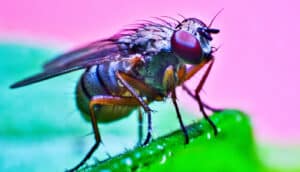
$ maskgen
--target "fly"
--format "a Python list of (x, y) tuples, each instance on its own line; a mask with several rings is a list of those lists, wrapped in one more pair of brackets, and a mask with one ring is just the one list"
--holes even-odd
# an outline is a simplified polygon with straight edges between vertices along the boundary
[[(157, 22), (153, 21), (144, 20), (140, 23), (131, 26), (131, 28), (122, 30), (111, 37), (93, 42), (59, 56), (45, 64), (42, 72), (13, 84), (10, 88), (16, 88), (21, 87), (81, 69), (85, 70), (77, 84), (76, 91), (76, 102), (85, 119), (91, 121), (95, 139), (95, 143), (83, 159), (73, 168), (69, 171), (74, 171), (81, 167), (91, 156), (97, 148), (102, 140), (100, 134), (97, 123), (101, 123), (110, 122), (128, 116), (133, 110), (138, 108), (141, 122), (141, 107), (147, 115), (147, 136), (141, 145), (147, 145), (152, 138), (152, 133), (151, 110), (148, 104), (154, 101), (162, 101), (170, 96), (176, 111), (179, 122), (185, 138), (185, 143), (189, 142), (187, 131), (183, 123), (176, 100), (176, 87), (181, 86), (196, 100), (203, 115), (212, 127), (215, 134), (217, 134), (217, 127), (210, 119), (204, 110), (205, 107), (211, 110), (216, 110), (204, 104), (201, 100), (199, 93), (203, 86), (213, 65), (214, 61), (213, 53), (215, 48), (210, 45), (212, 39), (212, 35), (219, 33), (219, 30), (211, 27), (212, 22), (208, 25), (196, 18), (185, 18), (181, 21), (168, 17), (160, 17)], [(191, 91), (183, 84), (188, 80), (194, 76), (204, 65), (208, 65), (202, 78), (194, 92)], [(139, 131), (140, 141), (143, 135)]]

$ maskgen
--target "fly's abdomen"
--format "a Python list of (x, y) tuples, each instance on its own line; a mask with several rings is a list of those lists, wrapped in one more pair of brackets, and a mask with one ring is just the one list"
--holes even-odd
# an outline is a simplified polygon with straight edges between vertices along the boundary
[[(85, 72), (80, 79), (77, 85), (76, 92), (76, 99), (77, 105), (86, 120), (90, 120), (89, 113), (89, 102), (93, 96), (102, 95), (113, 95), (117, 96), (120, 91), (120, 87), (119, 87), (113, 70), (109, 64), (103, 64), (97, 65), (92, 67)], [(94, 111), (95, 109), (95, 114), (98, 122), (103, 122), (103, 123), (112, 121), (120, 119), (129, 115), (131, 111), (137, 107), (131, 106), (109, 105), (96, 105)]]

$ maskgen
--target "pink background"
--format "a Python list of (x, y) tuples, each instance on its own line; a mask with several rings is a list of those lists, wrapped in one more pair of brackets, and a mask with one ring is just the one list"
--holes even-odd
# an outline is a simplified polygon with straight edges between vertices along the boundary
[[(138, 19), (148, 19), (152, 16), (159, 16), (166, 15), (180, 18), (177, 14), (182, 14), (187, 17), (198, 17), (207, 23), (221, 8), (225, 9), (215, 22), (213, 26), (221, 29), (221, 33), (215, 36), (214, 45), (221, 45), (220, 49), (216, 54), (216, 63), (205, 87), (204, 99), (212, 105), (219, 107), (235, 107), (250, 112), (258, 138), (263, 141), (299, 143), (300, 139), (300, 116), (298, 112), (300, 94), (299, 90), (300, 86), (299, 67), (300, 60), (299, 53), (300, 27), (299, 18), (299, 2), (295, 0), (274, 1), (270, 0), (254, 0), (250, 1), (232, 0), (221, 1), (215, 0), (191, 0), (177, 1), (163, 0), (143, 1), (139, 0), (129, 1), (120, 1), (112, 0), (108, 1), (90, 0), (81, 1), (61, 0), (42, 1), (34, 0), (11, 0), (6, 2), (1, 1), (0, 12), (0, 38), (24, 38), (30, 40), (40, 40), (44, 42), (59, 43), (53, 46), (59, 47), (74, 46), (111, 35), (127, 24), (133, 23)], [(180, 102), (190, 105), (191, 99), (184, 96), (180, 98)]]

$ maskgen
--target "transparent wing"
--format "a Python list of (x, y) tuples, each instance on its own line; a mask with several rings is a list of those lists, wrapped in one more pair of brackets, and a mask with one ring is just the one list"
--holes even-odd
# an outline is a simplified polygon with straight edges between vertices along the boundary
[(73, 66), (80, 62), (85, 61), (93, 60), (94, 59), (98, 59), (102, 57), (104, 57), (110, 54), (110, 53), (114, 53), (119, 51), (119, 49), (115, 41), (117, 39), (106, 39), (93, 42), (81, 47), (61, 55), (48, 62), (43, 66), (45, 70), (49, 70), (57, 68), (68, 68), (69, 66)]
[[(50, 61), (46, 63), (43, 67), (43, 71), (40, 73), (15, 83), (16, 84), (11, 85), (11, 88), (15, 88), (24, 86), (67, 73), (92, 66), (93, 65), (100, 64), (106, 61), (118, 60), (115, 58), (125, 57), (131, 54), (128, 53), (143, 53), (147, 47), (144, 42), (138, 40), (146, 40), (141, 38), (146, 37), (155, 32), (160, 32), (164, 34), (163, 28), (172, 31), (174, 27), (178, 24), (174, 23), (173, 25), (161, 18), (156, 18), (163, 22), (162, 24), (150, 21), (145, 20), (140, 23), (135, 24), (132, 28), (123, 29), (118, 33), (111, 37), (107, 39), (100, 40), (93, 42), (69, 52), (61, 55)], [(140, 48), (130, 48), (130, 46), (121, 46), (119, 45), (130, 44), (131, 40), (136, 39), (135, 45)], [(120, 37), (128, 36), (131, 38), (125, 42), (119, 41)], [(156, 34), (156, 37), (162, 37), (159, 39), (165, 39), (165, 37), (159, 35), (163, 34)], [(132, 39), (130, 36), (134, 34)]]
[(67, 73), (85, 68), (108, 61), (116, 60), (116, 57), (119, 57), (120, 51), (117, 44), (111, 39), (105, 39), (107, 40), (102, 40), (94, 42), (69, 52), (61, 55), (50, 61), (44, 65), (44, 69), (42, 72), (15, 83), (9, 87), (16, 88), (24, 86), (54, 77)]

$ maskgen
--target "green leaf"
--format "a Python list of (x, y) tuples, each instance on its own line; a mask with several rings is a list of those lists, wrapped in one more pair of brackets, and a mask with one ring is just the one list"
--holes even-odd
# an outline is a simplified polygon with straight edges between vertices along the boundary
[(140, 172), (145, 171), (206, 171), (215, 172), (219, 171), (238, 172), (247, 171), (251, 172), (256, 171), (262, 171), (263, 167), (257, 156), (250, 122), (247, 115), (239, 111), (233, 110), (224, 110), (226, 111), (215, 113), (211, 118), (219, 128), (219, 134), (214, 137), (211, 126), (204, 119), (196, 122), (194, 124), (187, 126), (190, 139), (190, 143), (185, 146), (182, 132), (179, 130), (167, 135), (154, 140), (148, 145), (144, 147), (139, 147), (131, 151), (126, 152), (117, 156), (95, 165), (84, 168), (82, 171), (136, 171)]

